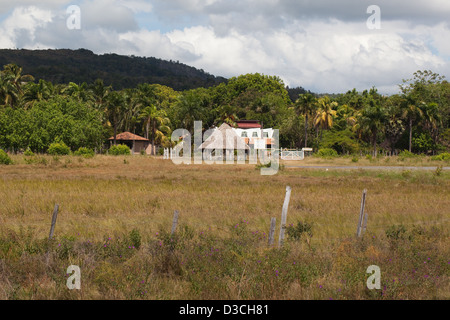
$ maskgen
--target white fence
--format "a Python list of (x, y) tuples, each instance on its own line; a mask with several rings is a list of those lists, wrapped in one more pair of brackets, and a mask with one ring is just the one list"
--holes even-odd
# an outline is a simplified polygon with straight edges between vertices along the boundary
[[(292, 161), (296, 161), (303, 160), (305, 156), (305, 152), (310, 152), (313, 150), (304, 148), (302, 150), (282, 149), (275, 150), (274, 152), (278, 154), (281, 160)], [(164, 148), (163, 159), (173, 159), (177, 157), (181, 148), (178, 144), (175, 148)], [(271, 158), (272, 153), (270, 149), (265, 151), (265, 156)], [(250, 156), (249, 154), (245, 155), (245, 160), (249, 160)], [(212, 155), (211, 154), (206, 158), (210, 158), (205, 160), (212, 160)], [(230, 158), (234, 158), (234, 154), (229, 154)], [(222, 157), (218, 157), (214, 160), (221, 160)], [(241, 158), (237, 160), (242, 160)]]
[(280, 152), (280, 158), (283, 160), (303, 160), (304, 158), (304, 151), (302, 150), (285, 150), (281, 149)]

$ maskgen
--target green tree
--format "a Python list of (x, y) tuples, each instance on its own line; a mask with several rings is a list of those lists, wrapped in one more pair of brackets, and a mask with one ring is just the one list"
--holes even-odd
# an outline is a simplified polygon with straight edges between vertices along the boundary
[(377, 138), (379, 133), (383, 132), (387, 119), (387, 113), (385, 108), (381, 101), (380, 96), (375, 94), (370, 94), (366, 99), (366, 104), (361, 113), (360, 119), (361, 127), (365, 130), (370, 133), (373, 149), (373, 153), (375, 157), (377, 154)]
[(35, 79), (30, 75), (23, 75), (21, 67), (15, 64), (9, 64), (5, 65), (3, 71), (0, 71), (0, 103), (14, 107), (14, 108), (18, 106), (23, 94), (23, 88), (24, 84), (30, 81), (32, 81)]
[(310, 93), (306, 93), (304, 94), (300, 94), (298, 99), (295, 102), (295, 109), (297, 113), (303, 115), (305, 119), (304, 126), (304, 135), (305, 143), (304, 147), (306, 148), (308, 143), (308, 124), (309, 116), (311, 116), (316, 110), (318, 101), (317, 100), (316, 96)]
[(412, 152), (412, 145), (413, 127), (414, 121), (418, 121), (423, 115), (423, 113), (420, 107), (419, 108), (419, 103), (410, 95), (404, 99), (404, 100), (402, 104), (402, 115), (404, 119), (408, 122), (409, 132), (409, 149), (408, 147), (409, 152)]
[(29, 108), (31, 106), (36, 102), (40, 101), (47, 100), (54, 96), (54, 87), (51, 82), (40, 79), (38, 83), (28, 82), (24, 87), (24, 93), (22, 98), (25, 108)]
[(314, 123), (316, 128), (321, 128), (322, 130), (326, 130), (330, 129), (333, 125), (333, 120), (336, 115), (336, 108), (338, 107), (338, 103), (335, 101), (331, 101), (328, 95), (317, 99), (317, 109), (315, 118)]
[(114, 145), (117, 145), (117, 139), (116, 139), (120, 123), (121, 123), (126, 108), (124, 95), (120, 92), (114, 91), (108, 95), (106, 103), (106, 113), (108, 121), (110, 125), (113, 129), (113, 134), (114, 140), (113, 138)]

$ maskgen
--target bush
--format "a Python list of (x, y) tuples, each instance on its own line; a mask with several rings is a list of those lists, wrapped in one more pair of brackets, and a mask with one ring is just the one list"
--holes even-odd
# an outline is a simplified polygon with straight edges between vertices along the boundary
[(80, 147), (74, 154), (77, 156), (82, 156), (86, 158), (90, 158), (94, 157), (95, 153), (93, 150), (85, 147)]
[(304, 234), (311, 238), (313, 234), (312, 233), (312, 225), (307, 222), (298, 221), (296, 226), (291, 225), (286, 228), (287, 233), (288, 237), (294, 240), (300, 240), (303, 234)]
[(24, 156), (28, 156), (30, 157), (34, 156), (34, 153), (32, 152), (30, 148), (27, 148), (25, 152), (24, 151)]
[(133, 229), (129, 234), (129, 239), (131, 246), (137, 249), (139, 249), (141, 245), (141, 236), (138, 230), (137, 229)]
[(11, 159), (8, 155), (4, 150), (0, 149), (0, 164), (2, 164), (7, 165), (12, 164), (12, 160)]
[(407, 158), (413, 158), (417, 156), (413, 153), (408, 151), (409, 150), (405, 150), (401, 152), (398, 155), (399, 159), (403, 161), (404, 160)]
[(316, 154), (316, 156), (323, 158), (330, 158), (337, 157), (338, 155), (337, 151), (331, 148), (322, 148), (321, 150), (320, 148)]
[(386, 237), (392, 240), (397, 240), (404, 239), (406, 236), (407, 231), (405, 226), (403, 225), (392, 225), (388, 227), (389, 228), (385, 231)]
[(117, 145), (113, 145), (109, 150), (108, 153), (111, 155), (116, 155), (114, 156), (121, 155), (130, 155), (131, 153), (130, 148), (126, 145), (121, 144)]
[(61, 142), (55, 142), (50, 145), (48, 150), (48, 154), (53, 155), (69, 155), (70, 153), (70, 149), (64, 142), (60, 141)]
[(446, 152), (441, 154), (440, 154), (432, 157), (431, 159), (435, 161), (450, 161), (450, 153)]

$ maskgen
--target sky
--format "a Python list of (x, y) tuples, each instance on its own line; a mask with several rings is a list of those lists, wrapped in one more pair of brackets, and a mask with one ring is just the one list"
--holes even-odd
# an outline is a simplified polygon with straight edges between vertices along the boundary
[(88, 49), (98, 54), (112, 53), (177, 61), (203, 70), (211, 74), (228, 78), (250, 73), (278, 76), (291, 88), (300, 86), (317, 93), (343, 93), (354, 88), (360, 91), (374, 87), (384, 94), (396, 94), (403, 79), (411, 79), (416, 70), (431, 70), (450, 79), (450, 0), (339, 0), (94, 0), (0, 0), (0, 48), (39, 49)]

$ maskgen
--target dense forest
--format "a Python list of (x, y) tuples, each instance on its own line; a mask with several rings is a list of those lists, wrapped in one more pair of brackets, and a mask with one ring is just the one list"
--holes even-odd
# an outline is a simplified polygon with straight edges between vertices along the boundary
[(33, 50), (24, 50), (0, 49), (0, 65), (15, 64), (21, 66), (25, 74), (31, 74), (37, 79), (42, 79), (57, 84), (63, 84), (71, 82), (78, 83), (91, 83), (98, 79), (102, 79), (106, 85), (110, 85), (118, 90), (136, 87), (141, 83), (156, 83), (168, 86), (176, 90), (183, 90), (216, 85), (227, 80), (222, 77), (216, 77), (205, 72), (175, 61), (167, 61), (151, 57), (124, 56), (115, 54), (108, 54), (98, 55), (89, 50), (84, 49), (74, 50), (65, 49)]
[(177, 90), (167, 85), (155, 83), (141, 82), (134, 87), (119, 89), (99, 78), (89, 82), (73, 82), (62, 83), (46, 80), (24, 72), (21, 66), (14, 64), (6, 64), (0, 74), (0, 147), (11, 152), (21, 152), (29, 149), (34, 152), (46, 152), (53, 142), (62, 141), (74, 151), (82, 147), (93, 149), (99, 152), (105, 151), (105, 141), (116, 133), (128, 131), (141, 135), (162, 146), (169, 146), (172, 130), (183, 128), (193, 131), (194, 121), (202, 120), (204, 130), (225, 122), (232, 124), (237, 120), (248, 119), (263, 121), (265, 127), (280, 129), (280, 145), (284, 148), (311, 147), (315, 149), (330, 148), (341, 154), (392, 152), (407, 150), (414, 153), (434, 154), (450, 150), (450, 84), (440, 75), (428, 70), (418, 71), (399, 85), (399, 94), (388, 96), (380, 95), (375, 87), (359, 92), (354, 89), (347, 92), (331, 96), (311, 93), (301, 88), (288, 89), (279, 77), (259, 74), (245, 74), (214, 85), (183, 90)]

